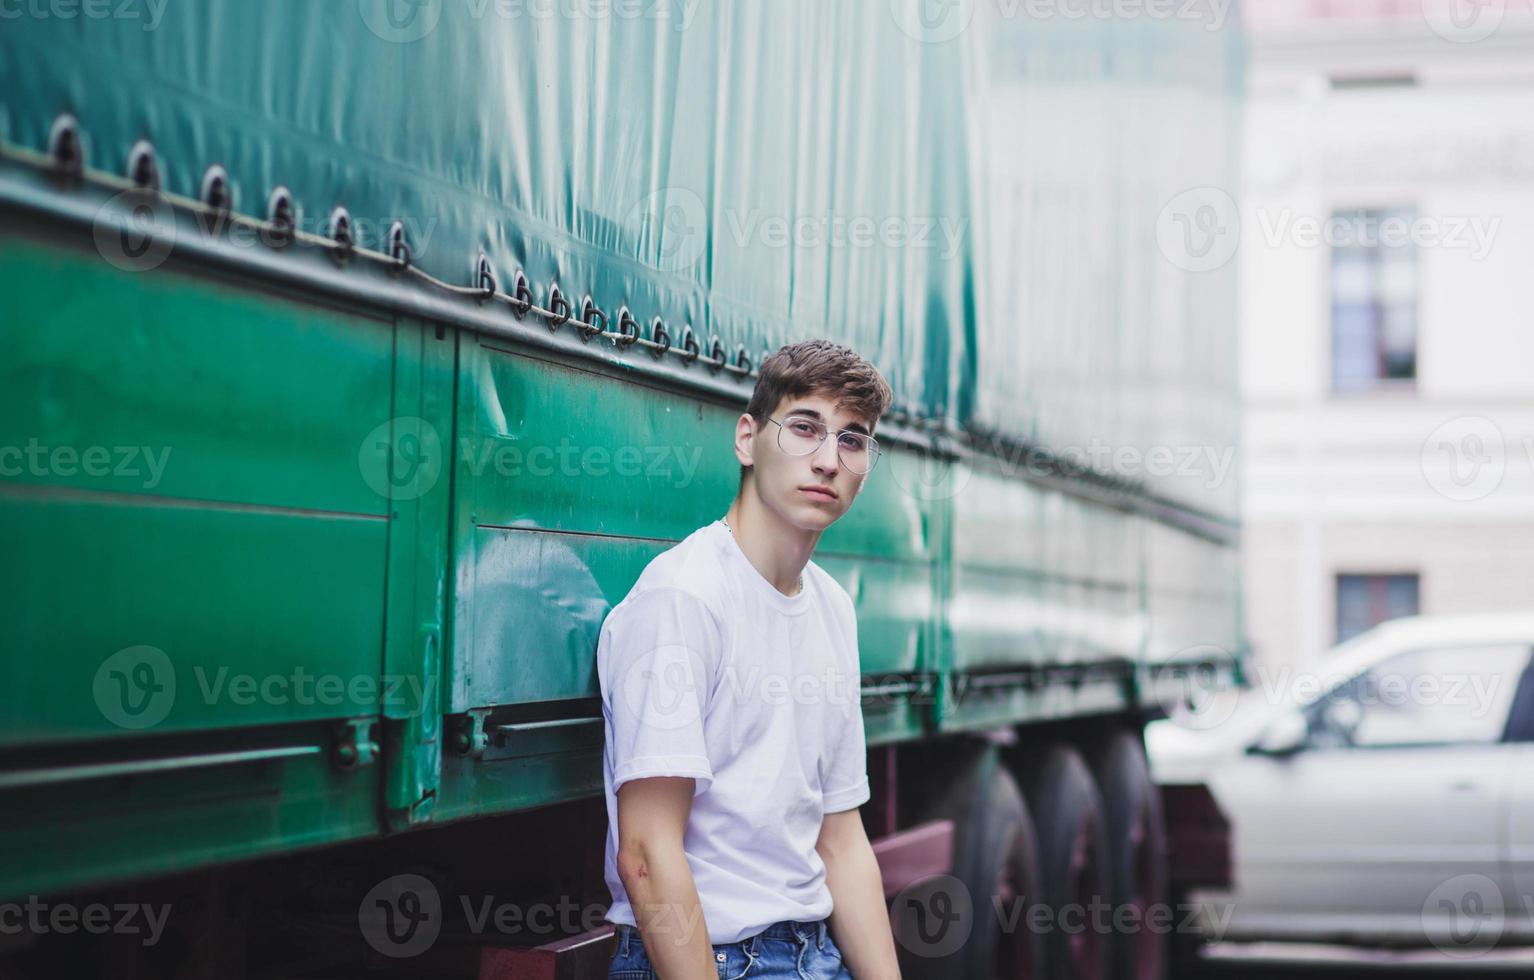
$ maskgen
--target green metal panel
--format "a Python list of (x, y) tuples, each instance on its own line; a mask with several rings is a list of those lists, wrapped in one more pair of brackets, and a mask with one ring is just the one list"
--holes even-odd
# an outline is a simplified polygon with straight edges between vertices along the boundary
[[(0, 609), (13, 639), (0, 663), (0, 699), (6, 724), (0, 727), (0, 748), (83, 739), (96, 740), (374, 713), (378, 703), (364, 680), (376, 677), (381, 643), (384, 528), (381, 522), (316, 519), (62, 497), (13, 499), (0, 490), (0, 520), (6, 528), (6, 559), (0, 581)], [(141, 647), (159, 652), (135, 657)]]
[[(0, 894), (41, 892), (306, 847), (379, 833), (380, 767), (342, 771), (334, 761), (345, 719), (368, 719), (390, 702), (381, 683), (389, 500), (373, 489), (363, 438), (393, 410), (395, 327), (386, 321), (242, 289), (169, 266), (145, 274), (119, 271), (92, 254), (24, 235), (8, 224), (0, 240), (0, 446), (21, 448), (0, 478), (0, 614), (10, 626), (0, 663)], [(149, 469), (142, 448), (162, 451), (163, 469)], [(88, 465), (96, 448), (107, 450), (110, 466)], [(405, 687), (397, 710), (407, 710), (415, 695)], [(117, 447), (141, 447), (137, 461)]]
[[(191, 869), (212, 863), (290, 852), (377, 834), (378, 767), (338, 773), (329, 756), (330, 726), (303, 724), (282, 729), (203, 734), (193, 739), (161, 739), (148, 750), (180, 762), (210, 755), (250, 753), (258, 758), (189, 768), (88, 779), (70, 778), (58, 783), (27, 788), (0, 787), (0, 898), (10, 900)], [(117, 751), (96, 745), (85, 758), (98, 764), (114, 762)], [(262, 759), (259, 752), (285, 750), (301, 754)]]
[(1025, 664), (1051, 664), (1137, 658), (1144, 628), (1139, 606), (1139, 518), (1006, 476), (992, 466), (964, 466), (953, 502), (954, 539), (952, 560), (953, 596), (947, 618), (953, 641), (952, 668), (958, 670)]
[(402, 829), (431, 821), (440, 782), (443, 751), (442, 726), (450, 523), (453, 473), (428, 456), (453, 444), (458, 333), (404, 319), (396, 332), (394, 413), (387, 441), (391, 524), (388, 568), (386, 637), (383, 676), (387, 681), (422, 692), (419, 698), (392, 700), (383, 704), (383, 762), (386, 770), (384, 809), (389, 829)]
[[(164, 270), (145, 275), (119, 271), (90, 256), (8, 236), (0, 240), (0, 323), (0, 446), (40, 449), (27, 460), (14, 457), (0, 483), (7, 555), (0, 569), (0, 610), (18, 642), (0, 661), (1, 745), (251, 725), (376, 711), (354, 678), (377, 676), (383, 617), (384, 504), (359, 472), (358, 449), (368, 429), (389, 415), (393, 326), (282, 300), (259, 298)], [(107, 658), (140, 645), (163, 651), (154, 672), (173, 667), (174, 691), (159, 721), (135, 730), (108, 719), (108, 700), (131, 697), (136, 675), (115, 677)], [(115, 463), (87, 473), (86, 460), (100, 449)], [(141, 461), (155, 452), (165, 461), (161, 472)], [(116, 466), (136, 446), (140, 460)]]
[[(110, 266), (93, 250), (43, 246), (10, 217), (0, 228), (0, 266), (7, 286), (0, 294), (0, 359), (6, 382), (0, 389), (0, 446), (75, 451), (66, 457), (40, 453), (7, 458), (6, 483), (287, 509), (382, 519), (385, 503), (358, 474), (358, 451), (369, 420), (389, 417), (392, 324), (317, 306), (309, 298), (282, 298), (211, 279), (188, 280), (165, 269), (136, 273)], [(87, 468), (84, 454), (91, 448), (109, 449), (109, 464)]]

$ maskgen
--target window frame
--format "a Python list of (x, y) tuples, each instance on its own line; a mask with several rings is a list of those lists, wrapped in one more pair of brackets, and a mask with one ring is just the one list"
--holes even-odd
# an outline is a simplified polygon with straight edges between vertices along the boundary
[[(1534, 640), (1514, 639), (1410, 647), (1395, 651), (1382, 660), (1334, 685), (1301, 708), (1308, 728), (1303, 748), (1307, 751), (1386, 751), (1482, 748), (1502, 745), (1534, 743)], [(1512, 698), (1508, 704), (1508, 713), (1495, 739), (1476, 740), (1401, 742), (1359, 744), (1351, 741), (1334, 744), (1318, 744), (1313, 740), (1326, 725), (1325, 719), (1328, 708), (1340, 698), (1356, 698), (1355, 692), (1365, 678), (1392, 663), (1411, 656), (1451, 649), (1467, 649), (1476, 647), (1496, 648), (1521, 647), (1524, 653), (1523, 666), (1517, 671)]]
[[(1328, 397), (1341, 399), (1393, 394), (1414, 395), (1418, 390), (1420, 377), (1422, 293), (1421, 288), (1421, 249), (1409, 237), (1404, 246), (1328, 244), (1326, 251), (1326, 277), (1324, 321), (1327, 325), (1326, 370)], [(1378, 286), (1384, 261), (1380, 255), (1391, 249), (1410, 250), (1412, 285), (1410, 299), (1412, 326), (1412, 366), (1410, 378), (1394, 378), (1379, 374), (1359, 381), (1340, 382), (1338, 371), (1338, 313), (1337, 286), (1338, 250), (1347, 247), (1359, 249), (1369, 256), (1368, 266), (1371, 270), (1369, 304), (1356, 304), (1360, 309), (1367, 305), (1375, 310), (1375, 351), (1382, 363), (1385, 357), (1383, 300)], [(1376, 219), (1376, 226), (1398, 215), (1406, 214), (1409, 229), (1420, 219), (1421, 211), (1418, 202), (1395, 200), (1332, 202), (1327, 222), (1351, 221), (1356, 217), (1370, 216)]]

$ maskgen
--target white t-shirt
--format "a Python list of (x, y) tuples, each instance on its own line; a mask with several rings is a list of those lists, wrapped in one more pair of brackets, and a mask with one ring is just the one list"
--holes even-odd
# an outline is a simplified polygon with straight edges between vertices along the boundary
[(638, 925), (615, 866), (618, 842), (617, 789), (632, 778), (679, 775), (695, 779), (695, 792), (683, 842), (712, 945), (739, 941), (781, 920), (818, 920), (833, 908), (823, 863), (815, 848), (824, 814), (858, 807), (870, 798), (860, 688), (854, 605), (845, 590), (813, 562), (806, 563), (801, 591), (785, 596), (755, 569), (724, 523), (716, 519), (652, 560), (600, 629), (597, 658), (605, 721), (604, 779), (609, 826), (604, 872), (612, 897), (608, 921)]

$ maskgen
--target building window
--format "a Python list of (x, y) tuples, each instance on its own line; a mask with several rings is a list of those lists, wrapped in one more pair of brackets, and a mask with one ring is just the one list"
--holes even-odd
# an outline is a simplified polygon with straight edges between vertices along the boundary
[(1417, 315), (1417, 253), (1410, 234), (1417, 216), (1412, 208), (1334, 211), (1329, 227), (1334, 233), (1331, 255), (1332, 329), (1332, 390), (1341, 393), (1363, 391), (1382, 386), (1412, 384), (1416, 377)]
[(1413, 574), (1337, 574), (1336, 582), (1337, 643), (1343, 642), (1387, 620), (1417, 614), (1419, 610), (1419, 575)]

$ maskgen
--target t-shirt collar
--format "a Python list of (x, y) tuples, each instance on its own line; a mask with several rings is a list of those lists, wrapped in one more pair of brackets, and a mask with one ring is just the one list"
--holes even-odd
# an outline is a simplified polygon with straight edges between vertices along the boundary
[(719, 541), (721, 550), (728, 556), (727, 560), (737, 565), (747, 585), (780, 611), (797, 614), (803, 612), (809, 608), (813, 578), (807, 563), (803, 576), (803, 585), (798, 593), (792, 596), (785, 595), (763, 576), (744, 553), (731, 530), (722, 519), (716, 519), (712, 526)]

